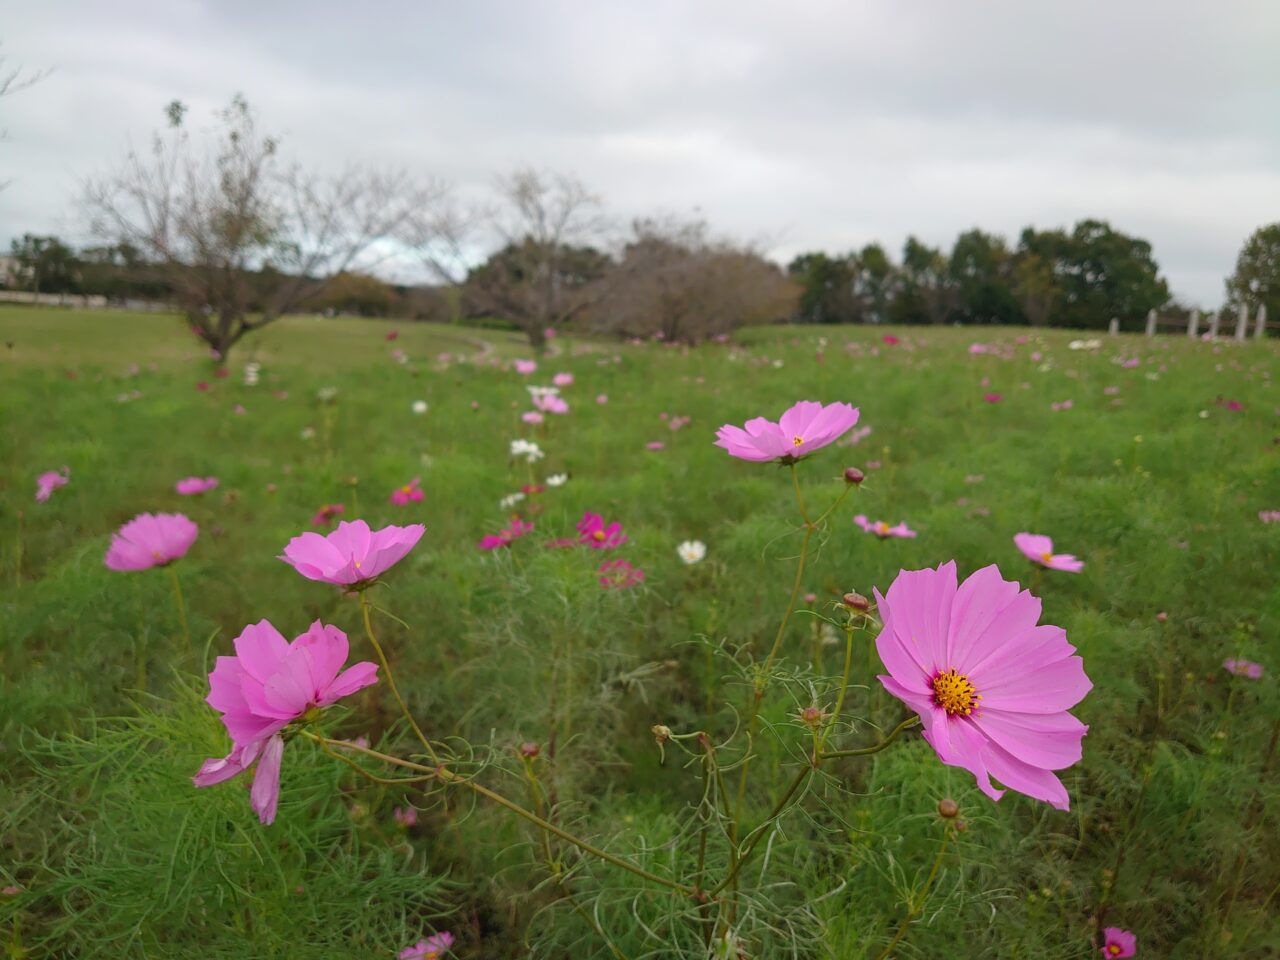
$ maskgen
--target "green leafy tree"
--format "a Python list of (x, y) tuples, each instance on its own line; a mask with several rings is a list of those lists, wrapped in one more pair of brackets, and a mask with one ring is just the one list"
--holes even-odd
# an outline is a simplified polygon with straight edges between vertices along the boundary
[(1002, 237), (975, 228), (959, 235), (954, 244), (948, 266), (950, 278), (955, 285), (956, 308), (955, 317), (965, 324), (1012, 324), (1028, 322), (1028, 316), (1019, 302), (1015, 262)]
[(896, 323), (942, 324), (948, 321), (954, 307), (956, 290), (948, 269), (948, 258), (938, 249), (930, 247), (913, 237), (908, 237), (903, 249), (903, 261), (898, 271), (898, 281), (889, 310), (890, 319)]
[(37, 236), (29, 233), (11, 243), (11, 253), (17, 264), (16, 277), (19, 288), (38, 294), (75, 293), (79, 291), (79, 261), (74, 251), (55, 236)]
[(1225, 281), (1228, 301), (1246, 304), (1252, 313), (1265, 304), (1269, 320), (1280, 320), (1280, 222), (1258, 228), (1245, 243), (1239, 254), (1234, 273)]

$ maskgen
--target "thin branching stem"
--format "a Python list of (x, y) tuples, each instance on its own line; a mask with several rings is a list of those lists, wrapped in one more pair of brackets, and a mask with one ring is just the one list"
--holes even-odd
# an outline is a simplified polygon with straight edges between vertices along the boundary
[(429, 758), (438, 765), (440, 761), (434, 748), (417, 723), (399, 691), (387, 658), (372, 629), (369, 603), (364, 590), (358, 594), (365, 632), (379, 659), (390, 688), (406, 719), (423, 745)]
[(191, 649), (191, 642), (183, 595), (178, 577), (172, 563), (166, 567), (172, 582), (174, 595), (185, 646), (189, 652)]
[(930, 889), (937, 875), (951, 839), (952, 830), (948, 829), (936, 855), (930, 872), (923, 887), (918, 896), (913, 895), (908, 904), (908, 911), (893, 938), (881, 953), (877, 956), (876, 960), (885, 960), (906, 934), (912, 920), (923, 908)]

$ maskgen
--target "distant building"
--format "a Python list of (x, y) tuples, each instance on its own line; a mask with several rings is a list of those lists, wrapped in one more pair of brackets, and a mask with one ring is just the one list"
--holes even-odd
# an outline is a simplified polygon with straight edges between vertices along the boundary
[(6, 288), (13, 289), (17, 284), (17, 280), (19, 273), (19, 263), (16, 257), (5, 255), (0, 255), (0, 288)]

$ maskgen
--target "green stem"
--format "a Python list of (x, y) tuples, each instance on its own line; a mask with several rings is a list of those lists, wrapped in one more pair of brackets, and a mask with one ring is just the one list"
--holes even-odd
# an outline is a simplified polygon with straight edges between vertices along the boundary
[(892, 940), (878, 956), (876, 960), (885, 960), (905, 935), (913, 918), (922, 910), (929, 891), (936, 877), (951, 838), (952, 831), (948, 829), (940, 846), (925, 884), (919, 895), (919, 903), (917, 907), (914, 896), (908, 906), (908, 911)]
[(432, 745), (419, 726), (409, 710), (407, 705), (399, 691), (387, 658), (372, 629), (370, 614), (370, 607), (364, 590), (359, 592), (359, 601), (366, 634), (379, 659), (391, 690), (405, 717), (425, 749), (427, 754), (434, 763), (439, 765), (440, 761)]
[(317, 742), (359, 752), (390, 764), (426, 773), (445, 783), (463, 786), (507, 809), (518, 816), (587, 853), (641, 878), (668, 888), (682, 895), (689, 896), (694, 892), (688, 887), (675, 881), (658, 875), (607, 852), (567, 832), (493, 790), (440, 766), (432, 767), (399, 758), (351, 743), (334, 740), (303, 730), (303, 735)]
[(842, 712), (850, 675), (853, 650), (854, 625), (850, 624), (845, 627), (846, 639), (846, 650), (842, 678), (835, 707), (830, 720), (826, 726), (818, 740), (815, 752), (816, 755), (821, 755), (826, 740)]
[(899, 724), (880, 742), (872, 746), (865, 748), (850, 750), (823, 752), (819, 759), (824, 760), (851, 757), (869, 756), (882, 751), (894, 741), (900, 733), (917, 725), (921, 720), (916, 714), (904, 720)]
[(169, 564), (166, 568), (172, 580), (174, 596), (186, 648), (190, 653), (191, 643), (184, 600), (179, 580), (173, 565)]

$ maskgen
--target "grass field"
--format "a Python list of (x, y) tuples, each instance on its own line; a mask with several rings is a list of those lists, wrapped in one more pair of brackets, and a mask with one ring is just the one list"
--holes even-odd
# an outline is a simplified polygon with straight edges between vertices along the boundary
[[(560, 339), (528, 379), (508, 368), (525, 350), (507, 333), (430, 326), (346, 320), (286, 319), (242, 345), (223, 379), (173, 317), (0, 309), (0, 456), (0, 818), (0, 939), (13, 957), (387, 958), (435, 929), (454, 932), (456, 957), (1006, 958), (1060, 960), (1098, 956), (1099, 926), (1135, 931), (1139, 958), (1280, 956), (1280, 795), (1277, 772), (1280, 526), (1258, 516), (1280, 508), (1280, 359), (1278, 346), (1121, 337), (1073, 350), (1071, 332), (998, 329), (884, 329), (755, 328), (731, 344), (685, 348)], [(298, 575), (276, 557), (324, 503), (377, 525), (424, 522), (428, 533), (372, 593), (376, 627), (416, 719), (460, 755), (457, 767), (520, 802), (532, 801), (516, 746), (539, 743), (538, 784), (556, 823), (659, 875), (724, 874), (731, 855), (717, 828), (699, 857), (709, 768), (670, 742), (662, 758), (650, 726), (709, 732), (733, 781), (754, 674), (786, 607), (802, 532), (787, 470), (733, 460), (711, 442), (719, 425), (779, 413), (800, 399), (853, 402), (871, 433), (853, 446), (832, 446), (799, 465), (805, 498), (820, 511), (843, 492), (845, 466), (862, 467), (867, 478), (820, 529), (802, 581), (807, 597), (783, 635), (784, 660), (764, 699), (743, 821), (761, 823), (802, 766), (808, 734), (796, 711), (836, 702), (845, 645), (825, 643), (821, 623), (846, 591), (884, 590), (898, 571), (957, 560), (962, 576), (992, 562), (1044, 599), (1043, 621), (1065, 627), (1095, 687), (1075, 712), (1090, 728), (1081, 763), (1064, 772), (1069, 813), (1010, 791), (996, 804), (911, 731), (880, 753), (827, 766), (740, 872), (735, 902), (695, 906), (535, 830), (464, 789), (370, 784), (299, 737), (287, 746), (277, 822), (260, 825), (241, 780), (197, 791), (189, 777), (228, 746), (204, 676), (245, 625), (267, 617), (291, 638), (318, 617), (350, 634), (353, 660), (371, 659), (355, 601)], [(102, 560), (113, 530), (141, 511), (183, 511), (201, 526), (191, 552), (173, 566), (184, 594), (192, 646), (185, 645), (169, 578), (160, 570), (116, 574)], [(878, 684), (874, 645), (858, 630), (839, 746), (872, 745), (909, 713)], [(416, 745), (384, 681), (325, 712), (324, 731), (407, 757)], [(590, 510), (622, 523), (630, 541), (612, 553), (544, 548)], [(476, 542), (507, 524), (502, 498), (559, 472), (569, 479), (516, 505), (537, 529), (505, 550), (479, 551)], [(1082, 574), (1034, 571), (1011, 542), (1018, 531), (1042, 532), (1086, 562)], [(526, 387), (564, 370), (570, 413), (528, 426)], [(602, 590), (595, 567), (608, 555), (643, 569), (642, 585)], [(911, 526), (918, 538), (877, 540), (851, 524), (854, 513)], [(71, 482), (35, 504), (35, 475), (67, 466)], [(186, 475), (217, 475), (216, 491), (188, 499), (172, 489)], [(968, 829), (958, 833), (934, 813), (940, 798), (955, 798)], [(706, 561), (685, 566), (674, 548), (688, 538), (706, 542)], [(547, 458), (512, 462), (509, 442), (533, 438)], [(396, 507), (387, 496), (417, 476), (425, 499)], [(1229, 656), (1263, 664), (1261, 680), (1228, 674)], [(243, 382), (248, 360), (262, 363), (259, 383)], [(413, 826), (393, 816), (414, 804)]]

